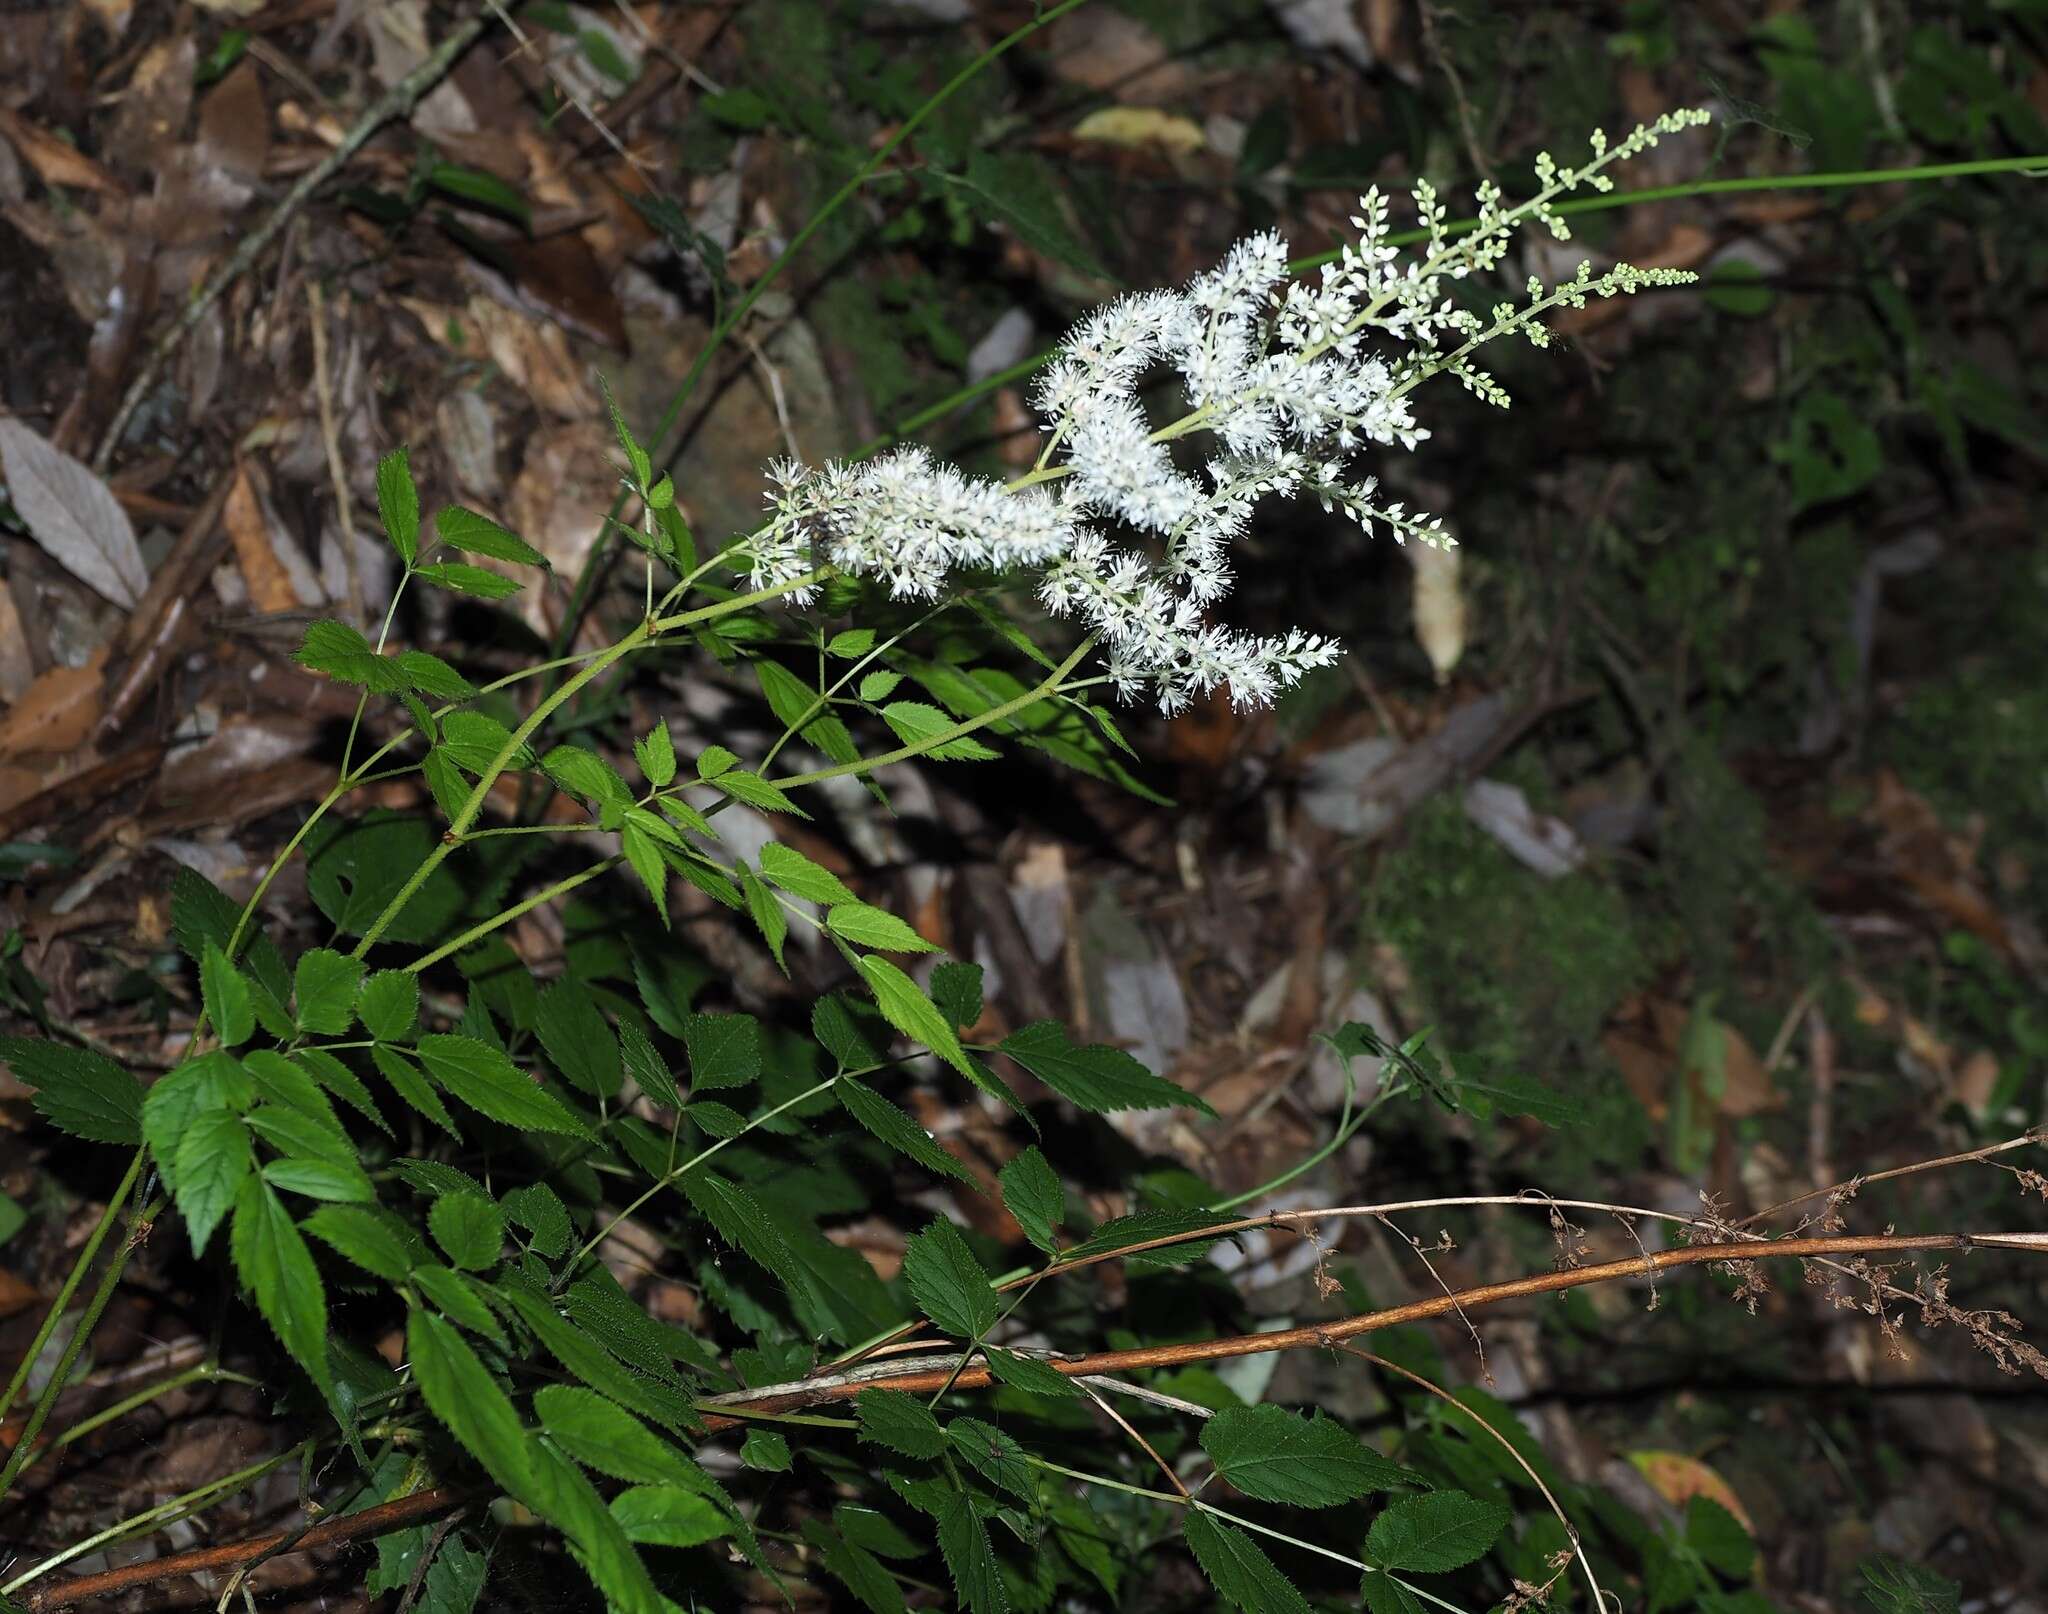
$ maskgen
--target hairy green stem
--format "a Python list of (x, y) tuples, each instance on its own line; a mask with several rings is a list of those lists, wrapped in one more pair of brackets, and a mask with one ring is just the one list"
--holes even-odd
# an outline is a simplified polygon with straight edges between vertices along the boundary
[[(50, 1378), (27, 1419), (8, 1462), (0, 1472), (0, 1502), (4, 1502), (15, 1480), (31, 1460), (38, 1435), (66, 1386), (82, 1352), (121, 1279), (128, 1258), (141, 1230), (161, 1201), (130, 1214), (128, 1239), (108, 1264), (78, 1320)], [(132, 1187), (118, 1196), (116, 1204), (128, 1201)]]

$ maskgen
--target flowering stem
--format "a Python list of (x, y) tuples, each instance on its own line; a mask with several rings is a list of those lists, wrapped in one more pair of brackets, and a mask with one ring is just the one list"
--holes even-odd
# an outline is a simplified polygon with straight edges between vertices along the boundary
[[(1554, 203), (1553, 211), (1567, 217), (1628, 206), (1708, 195), (1840, 188), (2016, 173), (2039, 178), (2048, 168), (2048, 153), (2024, 157), (1980, 160), (1902, 168), (1837, 171), (1791, 176), (1763, 176), (1701, 181), (1602, 194)], [(950, 393), (904, 417), (851, 457), (864, 459), (911, 436), (989, 394), (1030, 377), (1058, 355), (1060, 348), (1054, 345)], [(1298, 275), (1339, 259), (1341, 247), (1290, 262), (1289, 273)], [(1385, 239), (1392, 246), (1415, 245), (1430, 238), (1427, 229), (1415, 228), (1390, 233)], [(1446, 236), (1465, 236), (1480, 227), (1477, 217), (1445, 222), (1441, 229)]]

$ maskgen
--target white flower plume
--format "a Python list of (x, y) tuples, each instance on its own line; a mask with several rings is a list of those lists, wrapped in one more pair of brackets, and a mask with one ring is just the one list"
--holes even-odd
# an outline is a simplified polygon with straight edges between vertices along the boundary
[[(1694, 278), (1674, 271), (1582, 267), (1574, 278), (1548, 291), (1532, 280), (1525, 304), (1499, 304), (1486, 320), (1449, 298), (1449, 283), (1498, 266), (1517, 225), (1539, 220), (1561, 239), (1570, 233), (1551, 201), (1577, 187), (1611, 188), (1606, 167), (1708, 119), (1703, 111), (1670, 113), (1612, 146), (1596, 133), (1591, 161), (1576, 171), (1538, 157), (1539, 195), (1510, 210), (1492, 184), (1479, 187), (1477, 226), (1453, 240), (1434, 189), (1419, 182), (1413, 194), (1428, 246), (1411, 259), (1389, 244), (1388, 201), (1375, 189), (1360, 199), (1353, 241), (1311, 279), (1289, 280), (1287, 242), (1270, 230), (1249, 237), (1183, 289), (1122, 297), (1079, 322), (1032, 388), (1045, 439), (1036, 470), (1006, 486), (935, 461), (923, 448), (902, 448), (857, 464), (771, 464), (768, 522), (749, 542), (754, 587), (787, 586), (823, 565), (885, 582), (897, 597), (937, 598), (956, 568), (1038, 573), (1040, 599), (1053, 614), (1078, 618), (1102, 640), (1111, 679), (1127, 698), (1149, 693), (1169, 715), (1221, 687), (1240, 708), (1261, 706), (1340, 653), (1336, 641), (1300, 631), (1260, 637), (1210, 622), (1205, 613), (1230, 591), (1230, 551), (1260, 498), (1306, 495), (1400, 541), (1450, 542), (1439, 521), (1374, 501), (1376, 481), (1351, 469), (1364, 449), (1413, 448), (1430, 434), (1414, 419), (1409, 398), (1422, 379), (1448, 372), (1480, 397), (1505, 406), (1506, 391), (1470, 358), (1485, 341), (1516, 331), (1541, 345), (1548, 309)], [(1162, 368), (1177, 376), (1190, 412), (1155, 428), (1140, 388)], [(1209, 440), (1198, 469), (1176, 463), (1173, 444)]]

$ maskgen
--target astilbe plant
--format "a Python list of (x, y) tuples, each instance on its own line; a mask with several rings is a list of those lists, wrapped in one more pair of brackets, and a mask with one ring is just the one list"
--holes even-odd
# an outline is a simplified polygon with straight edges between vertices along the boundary
[[(821, 1225), (872, 1204), (892, 1158), (965, 1186), (973, 1177), (885, 1087), (956, 1078), (974, 1100), (1030, 1121), (995, 1054), (1087, 1112), (1200, 1104), (1129, 1057), (1041, 1022), (977, 1049), (963, 1035), (982, 1016), (979, 970), (943, 962), (921, 983), (890, 957), (932, 950), (914, 929), (781, 840), (736, 856), (716, 822), (728, 804), (799, 815), (804, 788), (906, 759), (973, 760), (1004, 738), (1120, 779), (1115, 723), (1085, 696), (1103, 682), (1174, 712), (1217, 689), (1257, 706), (1338, 653), (1319, 636), (1256, 637), (1211, 620), (1258, 502), (1307, 496), (1399, 538), (1443, 542), (1437, 523), (1380, 499), (1360, 457), (1421, 441), (1412, 394), (1436, 374), (1505, 403), (1474, 354), (1500, 334), (1542, 341), (1547, 310), (1687, 277), (1592, 268), (1479, 315), (1453, 294), (1466, 277), (1498, 267), (1523, 222), (1566, 233), (1555, 199), (1704, 115), (1677, 113), (1566, 169), (1542, 159), (1540, 194), (1516, 207), (1482, 186), (1476, 226), (1456, 234), (1431, 190), (1417, 187), (1424, 250), (1394, 251), (1384, 197), (1361, 199), (1355, 239), (1314, 280), (1290, 280), (1281, 239), (1255, 235), (1182, 290), (1127, 297), (1080, 322), (1036, 387), (1044, 447), (1033, 470), (1004, 487), (907, 448), (854, 465), (776, 464), (763, 527), (701, 562), (669, 481), (617, 420), (647, 571), (645, 614), (609, 646), (477, 685), (441, 659), (316, 623), (300, 661), (363, 692), (339, 781), (239, 908), (189, 870), (173, 890), (173, 929), (197, 966), (203, 1009), (186, 1059), (148, 1088), (99, 1054), (16, 1040), (3, 1051), (58, 1129), (134, 1150), (129, 1171), (28, 1360), (32, 1363), (119, 1218), (136, 1238), (169, 1197), (196, 1253), (226, 1242), (235, 1275), (304, 1377), (280, 1399), (333, 1429), (23, 1570), (0, 1587), (54, 1605), (83, 1592), (42, 1579), (81, 1552), (203, 1507), (295, 1461), (348, 1513), (309, 1530), (306, 1544), (387, 1530), (367, 1587), (440, 1612), (471, 1607), (492, 1560), (543, 1573), (549, 1556), (480, 1505), (507, 1495), (546, 1525), (613, 1608), (734, 1607), (734, 1562), (776, 1587), (821, 1572), (880, 1614), (944, 1569), (963, 1608), (1119, 1607), (1169, 1515), (1225, 1603), (1262, 1614), (1308, 1607), (1256, 1538), (1280, 1538), (1311, 1571), (1342, 1565), (1375, 1609), (1455, 1606), (1416, 1581), (1480, 1559), (1508, 1522), (1486, 1464), (1560, 1505), (1560, 1486), (1482, 1416), (1474, 1469), (1395, 1463), (1320, 1413), (1203, 1404), (1129, 1374), (1268, 1349), (1338, 1348), (1388, 1322), (1458, 1310), (1460, 1297), (1264, 1335), (1145, 1344), (1091, 1356), (1042, 1344), (1094, 1345), (1069, 1311), (1024, 1307), (1041, 1285), (1111, 1259), (1156, 1271), (1224, 1236), (1397, 1207), (1340, 1207), (1231, 1220), (1236, 1200), (1154, 1203), (1081, 1232), (1059, 1164), (1031, 1143), (1002, 1168), (997, 1191), (1036, 1261), (992, 1280), (979, 1247), (943, 1216), (913, 1236), (893, 1287)], [(754, 767), (715, 743), (684, 763), (664, 722), (633, 744), (637, 785), (593, 748), (536, 743), (548, 722), (627, 658), (689, 645), (750, 667), (783, 732)], [(749, 918), (780, 964), (795, 924), (843, 956), (852, 986), (817, 1000), (807, 1036), (694, 1004), (707, 979), (664, 935), (672, 877)], [(481, 514), (444, 508), (427, 535), (404, 453), (378, 468), (383, 523), (411, 584), (502, 596), (516, 585), (459, 555), (532, 566), (539, 555)], [(1481, 1300), (1770, 1251), (1817, 1259), (1945, 1242), (1834, 1234), (1777, 1244), (1711, 1219), (1697, 1244), (1498, 1286)], [(571, 966), (543, 991), (499, 932), (627, 865), (664, 926), (571, 909)], [(629, 1217), (693, 1280), (687, 1328), (651, 1317), (604, 1261)], [(337, 943), (287, 959), (256, 918), (277, 872), (298, 852)], [(1396, 1093), (1447, 1093), (1428, 1051), (1344, 1027), (1336, 1047), (1388, 1060), (1375, 1104), (1348, 1107), (1324, 1159)], [(1199, 1494), (1220, 1480), (1251, 1501), (1325, 1508), (1381, 1498), (1341, 1539), (1293, 1534)], [(121, 1269), (113, 1260), (31, 1410), (0, 1487), (20, 1473)], [(1524, 1604), (1555, 1584), (1578, 1541), (1505, 1547), (1495, 1589)], [(581, 800), (582, 816), (480, 824), (504, 776)], [(506, 899), (538, 846), (610, 832), (618, 849)], [(439, 816), (334, 813), (360, 787), (418, 774)], [(1083, 636), (1055, 658), (1001, 606), (1018, 583)], [(1143, 401), (1160, 371), (1177, 377), (1186, 412), (1155, 426)], [(397, 1368), (358, 1346), (403, 1320)], [(862, 753), (846, 716), (889, 730), (895, 745)], [(946, 650), (925, 650), (926, 623), (959, 607)], [(537, 675), (551, 682), (521, 717), (505, 692)], [(1098, 1426), (1131, 1437), (1116, 1458), (1086, 1449)], [(939, 1411), (993, 1386), (989, 1417)], [(799, 741), (820, 765), (774, 771)]]

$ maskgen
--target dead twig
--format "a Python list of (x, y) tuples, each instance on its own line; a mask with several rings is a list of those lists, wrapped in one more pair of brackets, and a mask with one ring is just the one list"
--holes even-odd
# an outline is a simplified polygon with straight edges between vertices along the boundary
[(137, 1587), (196, 1573), (238, 1571), (282, 1550), (297, 1553), (381, 1535), (433, 1519), (469, 1500), (465, 1494), (449, 1488), (436, 1488), (393, 1500), (313, 1526), (292, 1542), (290, 1532), (277, 1532), (248, 1540), (192, 1550), (75, 1578), (26, 1594), (21, 1603), (32, 1614), (38, 1614)]
[[(1854, 1235), (1704, 1243), (1473, 1287), (1332, 1322), (1273, 1331), (1047, 1360), (1046, 1365), (1064, 1376), (1079, 1377), (1188, 1365), (1291, 1349), (1317, 1348), (1391, 1327), (1502, 1302), (1687, 1266), (1740, 1264), (1759, 1260), (2000, 1248), (2048, 1252), (2048, 1233), (1944, 1233), (1911, 1235)], [(874, 1364), (875, 1370), (760, 1387), (721, 1401), (754, 1413), (786, 1411), (823, 1402), (850, 1399), (866, 1389), (884, 1387), (927, 1396), (945, 1388), (979, 1388), (992, 1380), (988, 1367), (961, 1364), (956, 1357), (943, 1369), (927, 1357), (894, 1364)], [(746, 1417), (706, 1411), (706, 1428), (725, 1429), (744, 1423)]]

